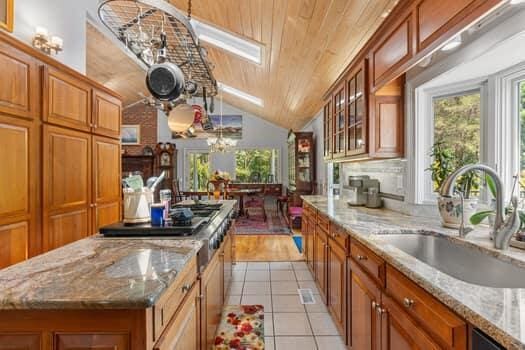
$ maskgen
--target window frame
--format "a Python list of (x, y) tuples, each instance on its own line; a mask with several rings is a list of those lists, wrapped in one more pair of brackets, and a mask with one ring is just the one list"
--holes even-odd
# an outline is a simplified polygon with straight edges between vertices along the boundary
[(190, 176), (190, 171), (191, 167), (189, 158), (190, 154), (208, 154), (208, 170), (210, 174), (213, 167), (212, 162), (213, 160), (209, 149), (184, 149), (184, 158), (183, 167), (184, 175), (183, 180), (184, 178), (183, 188), (188, 191), (190, 190), (190, 185), (193, 180), (189, 178)]

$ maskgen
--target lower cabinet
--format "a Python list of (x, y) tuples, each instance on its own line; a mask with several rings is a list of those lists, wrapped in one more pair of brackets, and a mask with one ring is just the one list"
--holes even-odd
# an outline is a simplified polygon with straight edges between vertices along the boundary
[(328, 287), (327, 282), (327, 274), (328, 252), (328, 236), (326, 232), (318, 226), (317, 227), (315, 238), (315, 278), (318, 284), (319, 290), (325, 304), (327, 304), (327, 291)]
[[(54, 339), (54, 350), (96, 350), (101, 349), (124, 350), (130, 349), (129, 340), (129, 334), (125, 333), (121, 334), (105, 334), (55, 334)], [(25, 349), (24, 347), (19, 349)]]
[(233, 243), (232, 245), (233, 237), (231, 230), (224, 239), (222, 247), (223, 253), (222, 251), (223, 265), (223, 300), (225, 300), (229, 290), (232, 281), (233, 273)]
[(204, 350), (210, 349), (214, 343), (215, 334), (219, 324), (221, 316), (224, 296), (223, 285), (224, 270), (223, 269), (222, 258), (216, 253), (201, 276), (201, 311), (200, 315), (201, 325), (201, 349)]
[(341, 335), (345, 338), (347, 318), (347, 284), (346, 286), (347, 270), (346, 254), (345, 250), (332, 240), (329, 240), (328, 261), (328, 306)]
[(196, 283), (189, 293), (185, 302), (178, 312), (177, 316), (171, 320), (162, 336), (154, 347), (154, 350), (200, 350), (200, 339), (199, 335), (201, 326), (199, 317), (200, 307), (200, 300), (198, 295), (199, 289), (198, 283)]

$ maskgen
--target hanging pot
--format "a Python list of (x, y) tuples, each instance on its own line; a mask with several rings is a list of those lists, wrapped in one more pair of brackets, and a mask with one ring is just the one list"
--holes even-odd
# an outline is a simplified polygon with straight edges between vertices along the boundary
[(178, 133), (182, 133), (189, 129), (193, 124), (195, 116), (194, 108), (190, 105), (186, 104), (180, 104), (170, 111), (168, 117), (168, 125), (171, 131)]
[(155, 64), (150, 67), (147, 73), (146, 80), (146, 84), (151, 94), (156, 98), (164, 101), (175, 100), (183, 93), (185, 86), (184, 75), (180, 68), (175, 64), (168, 62), (157, 64)]

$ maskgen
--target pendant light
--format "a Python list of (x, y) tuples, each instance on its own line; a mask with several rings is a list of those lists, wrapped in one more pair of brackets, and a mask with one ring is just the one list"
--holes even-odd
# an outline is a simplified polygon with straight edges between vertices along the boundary
[(220, 125), (219, 130), (218, 137), (211, 137), (207, 139), (207, 142), (210, 147), (210, 153), (223, 153), (230, 152), (237, 144), (237, 140), (232, 139), (223, 137), (223, 99), (221, 93), (220, 98)]

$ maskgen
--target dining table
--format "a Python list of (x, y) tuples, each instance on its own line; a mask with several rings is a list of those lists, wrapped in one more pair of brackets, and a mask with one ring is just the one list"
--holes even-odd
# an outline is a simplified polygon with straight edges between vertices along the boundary
[[(237, 189), (233, 188), (226, 191), (226, 196), (236, 197), (238, 198), (239, 206), (239, 215), (245, 215), (244, 206), (244, 201), (246, 196), (254, 195), (263, 192), (263, 188), (247, 188)], [(182, 196), (187, 198), (196, 197), (201, 200), (203, 196), (208, 196), (209, 192), (205, 191), (181, 191)], [(221, 196), (224, 196), (224, 192), (221, 192)]]

